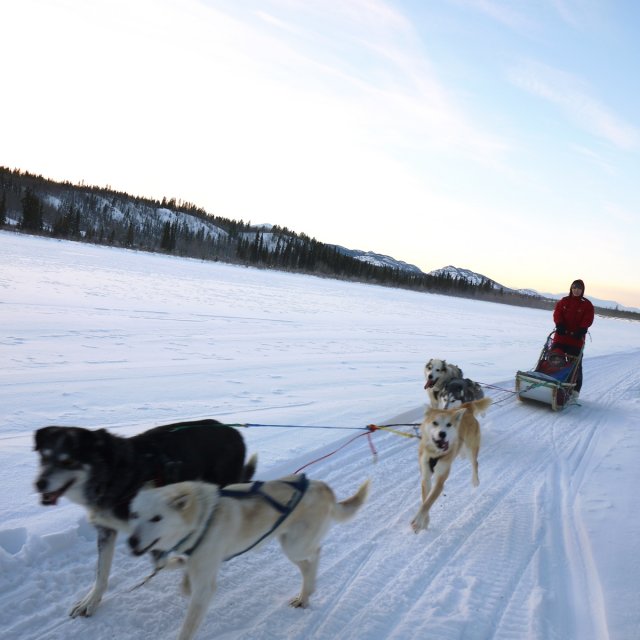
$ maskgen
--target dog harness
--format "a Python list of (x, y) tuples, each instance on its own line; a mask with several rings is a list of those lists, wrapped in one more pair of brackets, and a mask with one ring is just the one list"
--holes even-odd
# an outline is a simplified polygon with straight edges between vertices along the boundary
[[(292, 480), (284, 479), (280, 481), (295, 489), (286, 504), (282, 504), (261, 490), (264, 483), (263, 481), (253, 481), (246, 490), (232, 489), (219, 489), (219, 496), (237, 499), (246, 499), (251, 497), (258, 496), (264, 500), (280, 513), (280, 517), (276, 521), (272, 528), (247, 548), (225, 559), (225, 562), (245, 553), (252, 549), (275, 531), (295, 509), (308, 489), (309, 481), (305, 474), (294, 476)], [(204, 527), (198, 538), (190, 548), (183, 552), (179, 551), (180, 547), (187, 542), (191, 535), (187, 535), (170, 550), (162, 552), (152, 552), (156, 566), (153, 572), (140, 583), (132, 587), (131, 591), (143, 586), (156, 575), (165, 565), (164, 561), (171, 553), (175, 552), (189, 556), (198, 548), (214, 520), (216, 508), (214, 507), (208, 517)]]
[[(254, 481), (247, 491), (228, 489), (220, 489), (220, 497), (229, 497), (239, 499), (244, 499), (258, 495), (263, 499), (281, 514), (274, 524), (272, 528), (251, 545), (245, 549), (225, 559), (227, 561), (245, 553), (252, 549), (269, 536), (280, 526), (293, 511), (299, 503), (309, 486), (309, 481), (305, 474), (294, 476), (295, 480), (282, 480), (283, 483), (292, 487), (294, 491), (286, 504), (281, 504), (270, 496), (261, 490), (264, 482), (260, 481)], [(191, 549), (190, 553), (195, 549)]]
[[(295, 489), (286, 504), (280, 503), (262, 490), (264, 481), (254, 481), (245, 489), (229, 489), (223, 488), (219, 489), (219, 496), (243, 500), (258, 496), (280, 513), (279, 517), (271, 528), (255, 542), (245, 549), (225, 559), (227, 561), (245, 553), (256, 546), (275, 531), (294, 510), (306, 492), (310, 482), (304, 473), (298, 476), (293, 476), (291, 480), (285, 479), (280, 481)], [(156, 561), (163, 560), (170, 554), (174, 552), (189, 556), (198, 548), (214, 521), (216, 512), (215, 506), (208, 517), (204, 527), (194, 544), (184, 551), (180, 551), (181, 547), (190, 539), (191, 533), (181, 540), (171, 549), (156, 555)]]

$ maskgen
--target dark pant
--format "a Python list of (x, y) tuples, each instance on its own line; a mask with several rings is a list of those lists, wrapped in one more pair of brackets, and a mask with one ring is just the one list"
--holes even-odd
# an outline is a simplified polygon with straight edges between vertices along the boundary
[[(579, 356), (583, 348), (576, 346), (570, 345), (557, 343), (553, 343), (552, 348), (561, 350), (565, 353), (569, 355), (575, 356)], [(582, 357), (577, 366), (577, 370), (575, 380), (575, 391), (580, 392), (582, 385), (583, 380), (582, 365)]]

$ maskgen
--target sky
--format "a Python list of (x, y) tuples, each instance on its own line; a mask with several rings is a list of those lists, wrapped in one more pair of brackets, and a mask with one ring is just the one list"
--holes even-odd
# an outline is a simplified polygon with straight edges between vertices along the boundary
[[(96, 536), (84, 509), (62, 496), (56, 506), (42, 506), (33, 484), (38, 472), (38, 456), (33, 450), (33, 430), (49, 424), (99, 428), (124, 438), (161, 424), (205, 417), (253, 426), (239, 428), (249, 453), (258, 455), (256, 479), (269, 480), (303, 470), (312, 479), (327, 482), (342, 501), (370, 478), (370, 497), (354, 519), (329, 530), (321, 555), (317, 589), (307, 610), (293, 609), (286, 604), (299, 588), (299, 575), (274, 542), (225, 563), (208, 614), (196, 639), (259, 640), (630, 640), (640, 638), (640, 491), (640, 354), (637, 321), (597, 317), (587, 342), (580, 402), (554, 413), (546, 403), (520, 402), (514, 394), (515, 371), (533, 368), (552, 321), (550, 311), (540, 310), (39, 237), (0, 231), (0, 281), (2, 320), (0, 346), (0, 462), (4, 495), (0, 501), (0, 628), (9, 640), (166, 640), (176, 638), (187, 606), (180, 594), (181, 572), (163, 571), (141, 588), (135, 589), (150, 572), (149, 557), (134, 558), (119, 535), (108, 592), (92, 618), (71, 619), (67, 612), (88, 590), (95, 572)], [(426, 408), (423, 367), (431, 356), (457, 364), (494, 402), (480, 419), (479, 487), (472, 487), (469, 459), (456, 459), (426, 531), (414, 535), (410, 525), (420, 505), (418, 440), (377, 429), (368, 439), (366, 425), (395, 425), (394, 431), (412, 435)]]
[(54, 179), (116, 188), (134, 195), (183, 199), (218, 215), (258, 223), (278, 224), (329, 243), (386, 254), (430, 271), (450, 264), (479, 272), (507, 286), (556, 293), (567, 291), (573, 278), (585, 279), (587, 295), (640, 307), (638, 240), (640, 236), (640, 147), (639, 4), (633, 1), (585, 0), (454, 0), (414, 1), (350, 0), (1, 0), (3, 78), (1, 165), (23, 169)]

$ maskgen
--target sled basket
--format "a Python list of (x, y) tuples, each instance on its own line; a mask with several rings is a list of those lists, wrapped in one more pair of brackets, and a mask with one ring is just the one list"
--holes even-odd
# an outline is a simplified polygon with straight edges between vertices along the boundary
[(561, 350), (553, 347), (554, 330), (548, 336), (537, 363), (534, 369), (529, 371), (518, 371), (516, 375), (515, 390), (521, 400), (532, 400), (550, 405), (553, 411), (561, 410), (570, 402), (575, 386), (578, 366), (582, 358), (582, 350), (578, 356), (573, 356), (565, 353)]

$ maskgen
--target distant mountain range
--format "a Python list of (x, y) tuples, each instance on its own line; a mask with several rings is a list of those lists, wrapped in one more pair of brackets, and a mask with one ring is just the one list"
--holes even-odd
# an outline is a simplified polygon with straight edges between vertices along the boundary
[[(558, 300), (567, 295), (569, 291), (562, 293), (542, 293), (532, 289), (514, 289), (501, 284), (486, 276), (467, 269), (450, 265), (430, 272), (426, 275), (437, 276), (447, 275), (455, 279), (461, 279), (475, 286), (479, 286), (488, 282), (492, 289), (521, 295), (554, 300)], [(366, 251), (348, 249), (338, 246), (337, 248), (352, 257), (376, 265), (408, 270), (413, 273), (424, 273), (416, 266), (393, 258), (389, 256)], [(601, 299), (588, 296), (589, 300), (597, 307), (608, 309), (616, 309), (634, 312), (640, 312), (639, 308), (627, 307), (615, 301)]]
[[(480, 284), (484, 281), (489, 280), (494, 288), (498, 290), (502, 289), (505, 291), (511, 292), (554, 300), (558, 300), (568, 295), (568, 291), (561, 293), (542, 293), (532, 289), (512, 289), (498, 283), (487, 277), (472, 271), (452, 266), (448, 266), (428, 273), (431, 275), (440, 275), (444, 273), (449, 273), (454, 276), (463, 278), (475, 284)], [(635, 312), (640, 311), (640, 309), (627, 307), (615, 301), (599, 299), (591, 296), (587, 296), (590, 301), (597, 307), (608, 309), (617, 309)]]

